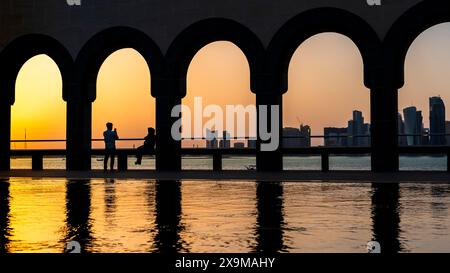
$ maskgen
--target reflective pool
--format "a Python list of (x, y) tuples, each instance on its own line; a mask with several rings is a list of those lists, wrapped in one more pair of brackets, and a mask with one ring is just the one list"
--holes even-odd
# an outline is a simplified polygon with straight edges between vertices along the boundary
[(450, 184), (393, 184), (308, 182), (204, 181), (102, 180), (25, 179), (18, 178), (0, 182), (0, 252), (64, 252), (68, 241), (78, 241), (85, 252), (291, 252), (295, 253), (314, 252), (366, 252), (366, 243), (373, 240), (380, 242), (384, 252), (450, 252), (450, 222), (449, 217), (450, 195)]

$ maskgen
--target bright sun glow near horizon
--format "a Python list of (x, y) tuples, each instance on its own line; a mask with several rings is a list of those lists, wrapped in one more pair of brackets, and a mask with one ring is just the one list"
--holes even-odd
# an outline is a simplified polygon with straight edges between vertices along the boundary
[[(314, 135), (323, 135), (323, 126), (345, 126), (352, 114), (352, 110), (361, 110), (367, 122), (370, 122), (370, 110), (369, 91), (363, 84), (363, 65), (359, 50), (349, 38), (335, 33), (323, 33), (310, 38), (297, 49), (291, 61), (289, 72), (289, 88), (283, 99), (283, 114), (284, 126), (298, 127), (300, 123), (311, 125)], [(101, 138), (106, 122), (110, 121), (114, 123), (123, 138), (143, 138), (147, 127), (155, 127), (155, 100), (151, 95), (151, 73), (145, 60), (138, 52), (132, 49), (123, 49), (114, 53), (106, 59), (99, 72), (97, 83), (97, 99), (93, 105), (93, 138)], [(46, 55), (38, 55), (27, 61), (18, 74), (16, 85), (16, 100), (12, 110), (12, 139), (21, 140), (26, 136), (28, 140), (35, 139), (65, 139), (66, 131), (66, 105), (62, 98), (62, 80), (57, 64)], [(207, 45), (199, 51), (192, 61), (188, 73), (188, 85), (187, 96), (183, 99), (183, 103), (192, 106), (194, 97), (202, 96), (204, 104), (217, 104), (223, 107), (228, 104), (240, 104), (247, 105), (255, 103), (255, 96), (250, 90), (248, 62), (241, 50), (232, 43), (221, 41)], [(450, 68), (450, 51), (446, 48), (450, 41), (450, 23), (435, 26), (418, 37), (409, 50), (405, 66), (405, 86), (399, 90), (399, 113), (405, 107), (414, 105), (424, 112), (424, 123), (428, 128), (428, 97), (441, 95), (445, 103), (450, 96), (450, 78), (446, 75)], [(62, 144), (27, 144), (28, 148), (61, 147)], [(24, 144), (12, 144), (13, 148), (23, 148)]]

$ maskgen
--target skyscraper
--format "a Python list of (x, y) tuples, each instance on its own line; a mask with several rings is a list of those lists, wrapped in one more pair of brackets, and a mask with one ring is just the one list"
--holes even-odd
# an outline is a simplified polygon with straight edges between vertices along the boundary
[(342, 128), (326, 127), (328, 128), (324, 128), (325, 144), (326, 147), (343, 147), (347, 146), (347, 136), (348, 128)]
[(431, 137), (430, 142), (431, 145), (446, 145), (446, 139), (444, 135), (446, 133), (445, 122), (445, 118), (446, 114), (445, 109), (445, 105), (440, 97), (432, 97), (429, 99), (430, 107), (430, 133)]
[(398, 143), (400, 146), (404, 146), (407, 145), (407, 138), (403, 135), (405, 135), (405, 123), (403, 122), (403, 118), (401, 114), (399, 112), (398, 114), (398, 133), (399, 137), (398, 138)]
[[(429, 140), (426, 140), (425, 142), (425, 138), (428, 138), (428, 133), (425, 131), (423, 123), (423, 118), (422, 111), (417, 111), (416, 118), (416, 130), (415, 145), (424, 145), (424, 144), (429, 142)], [(423, 135), (426, 134), (426, 136)]]
[(231, 136), (227, 131), (223, 131), (222, 138), (221, 142), (220, 140), (220, 145), (219, 145), (221, 149), (227, 149), (231, 148)]
[(446, 135), (447, 133), (446, 140), (446, 144), (449, 145), (450, 145), (450, 121), (446, 121)]
[(371, 129), (370, 124), (366, 123), (364, 123), (363, 126), (363, 133), (362, 135), (366, 137), (362, 137), (360, 142), (360, 146), (364, 147), (368, 147), (371, 146), (371, 136), (370, 138), (371, 133)]
[(348, 122), (348, 126), (347, 131), (348, 138), (347, 142), (348, 146), (369, 146), (370, 140), (370, 138), (365, 136), (371, 135), (370, 134), (370, 125), (364, 123), (364, 118), (362, 112), (360, 111), (355, 110), (354, 112), (353, 110), (353, 119)]
[(422, 113), (421, 111), (417, 111), (416, 107), (413, 106), (411, 107), (406, 108), (403, 110), (404, 114), (404, 126), (405, 124), (404, 130), (406, 135), (407, 143), (408, 146), (419, 145), (420, 143), (420, 135), (422, 135), (423, 129), (423, 124)]
[(217, 149), (218, 147), (218, 132), (216, 131), (212, 131), (208, 129), (206, 131), (206, 145), (208, 149)]
[(311, 128), (309, 125), (305, 125), (301, 124), (300, 127), (301, 144), (300, 142), (301, 147), (311, 147)]

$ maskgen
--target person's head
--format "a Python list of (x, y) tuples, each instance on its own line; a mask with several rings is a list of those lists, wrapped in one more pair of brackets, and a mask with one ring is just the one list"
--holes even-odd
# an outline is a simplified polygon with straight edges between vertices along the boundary
[(108, 130), (112, 130), (113, 128), (113, 124), (110, 122), (109, 121), (106, 125), (106, 126)]
[(148, 134), (151, 135), (155, 135), (155, 129), (151, 127), (152, 128), (148, 128)]

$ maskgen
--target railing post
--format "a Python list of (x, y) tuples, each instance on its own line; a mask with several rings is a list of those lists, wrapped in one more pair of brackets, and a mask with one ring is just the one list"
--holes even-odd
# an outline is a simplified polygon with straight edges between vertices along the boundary
[(43, 169), (43, 154), (39, 153), (33, 153), (32, 156), (32, 170), (35, 171), (42, 171)]
[(329, 172), (329, 153), (325, 151), (322, 151), (321, 156), (321, 168), (322, 172)]
[(127, 156), (126, 152), (119, 152), (118, 155), (118, 170), (121, 171), (127, 171), (128, 169), (128, 154)]
[(213, 170), (216, 171), (222, 171), (222, 154), (218, 151), (213, 154)]

